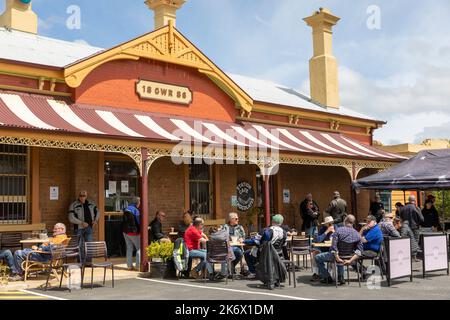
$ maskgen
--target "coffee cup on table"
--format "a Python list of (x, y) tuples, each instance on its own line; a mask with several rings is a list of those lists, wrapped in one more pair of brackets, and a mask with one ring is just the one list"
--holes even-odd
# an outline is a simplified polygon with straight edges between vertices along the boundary
[(233, 243), (237, 243), (238, 241), (238, 237), (236, 236), (231, 236), (231, 242)]
[(174, 227), (171, 227), (170, 232), (173, 233), (174, 233)]

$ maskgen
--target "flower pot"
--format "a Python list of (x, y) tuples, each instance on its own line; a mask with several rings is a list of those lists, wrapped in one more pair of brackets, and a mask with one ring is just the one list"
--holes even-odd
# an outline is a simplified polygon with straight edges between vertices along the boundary
[(166, 262), (160, 261), (162, 262), (155, 262), (153, 259), (150, 263), (150, 278), (169, 279), (175, 279), (177, 278), (176, 274), (176, 270), (174, 265), (173, 260), (169, 260)]

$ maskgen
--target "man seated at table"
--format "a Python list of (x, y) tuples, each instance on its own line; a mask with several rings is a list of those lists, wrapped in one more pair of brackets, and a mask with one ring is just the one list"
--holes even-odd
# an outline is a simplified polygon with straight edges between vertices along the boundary
[(383, 235), (380, 228), (376, 222), (377, 218), (373, 215), (369, 215), (366, 219), (367, 224), (360, 229), (361, 240), (363, 244), (363, 248), (362, 257), (371, 258), (375, 257), (381, 249), (381, 245), (383, 241)]
[(256, 271), (255, 264), (257, 263), (259, 248), (265, 242), (271, 241), (276, 250), (281, 258), (283, 258), (282, 248), (286, 245), (287, 235), (286, 231), (281, 228), (284, 220), (283, 216), (279, 214), (272, 217), (272, 225), (266, 228), (261, 232), (254, 237), (250, 239), (245, 240), (244, 244), (248, 245), (255, 246), (254, 248), (245, 251), (244, 255), (248, 266), (249, 272), (248, 278), (252, 279), (256, 277)]
[(149, 226), (149, 234), (148, 234), (150, 243), (151, 242), (171, 242), (167, 235), (163, 233), (162, 221), (163, 223), (167, 215), (165, 213), (161, 211), (157, 211), (155, 217), (152, 221)]
[[(206, 263), (206, 250), (201, 248), (201, 243), (204, 244), (209, 240), (207, 236), (203, 233), (204, 220), (198, 217), (194, 219), (193, 223), (186, 231), (184, 235), (184, 239), (186, 246), (189, 250), (189, 260), (187, 269), (187, 273), (190, 272), (190, 276), (195, 279), (199, 278), (203, 269), (205, 268), (205, 264), (209, 274), (213, 274), (212, 266), (208, 263)], [(198, 258), (202, 261), (196, 266), (196, 268), (191, 270), (193, 258)]]
[(382, 211), (383, 216), (383, 220), (379, 223), (379, 226), (382, 232), (383, 236), (392, 237), (400, 237), (400, 233), (396, 230), (393, 223), (394, 215), (393, 213), (386, 212)]
[[(381, 230), (377, 223), (377, 219), (374, 215), (369, 215), (366, 219), (367, 224), (361, 228), (360, 232), (363, 245), (363, 251), (361, 255), (362, 259), (366, 258), (370, 259), (376, 257), (380, 251), (383, 240), (383, 235)], [(362, 271), (363, 280), (366, 277), (365, 272), (366, 268), (361, 263)]]
[[(321, 224), (321, 227), (315, 240), (314, 239), (314, 243), (323, 243), (331, 240), (332, 236), (335, 232), (334, 221), (333, 217), (327, 216)], [(312, 247), (312, 267), (313, 275), (310, 281), (320, 281), (320, 277), (318, 274), (318, 268), (315, 262), (315, 256), (323, 252), (328, 252), (330, 248), (324, 247)]]
[(22, 264), (26, 259), (28, 254), (32, 253), (29, 258), (31, 261), (44, 262), (48, 262), (51, 258), (50, 251), (53, 245), (67, 244), (69, 239), (66, 234), (66, 226), (62, 223), (56, 223), (53, 229), (53, 237), (49, 238), (48, 242), (43, 243), (39, 246), (32, 246), (32, 249), (28, 248), (21, 250), (15, 251), (14, 256), (14, 263), (19, 275), (22, 276), (24, 275), (24, 269), (22, 268)]
[(21, 278), (18, 274), (18, 272), (15, 266), (14, 262), (14, 258), (12, 252), (9, 250), (1, 250), (0, 253), (0, 261), (2, 260), (6, 261), (7, 264), (10, 270), (10, 277), (7, 279), (10, 281), (16, 281), (21, 280)]
[[(320, 283), (333, 283), (333, 280), (325, 266), (325, 262), (337, 261), (338, 280), (340, 285), (345, 284), (343, 275), (344, 273), (344, 265), (351, 265), (360, 257), (363, 250), (363, 246), (360, 234), (353, 228), (356, 218), (352, 215), (347, 215), (344, 220), (343, 226), (336, 229), (332, 237), (332, 244), (329, 252), (320, 253), (314, 258), (319, 271), (320, 279), (321, 277)], [(340, 242), (344, 242), (348, 244), (355, 244), (355, 249), (354, 254), (350, 260), (346, 261), (342, 260), (339, 255), (338, 249)]]
[[(226, 231), (229, 236), (229, 241), (234, 237), (236, 238), (238, 243), (243, 243), (246, 237), (245, 231), (242, 225), (239, 224), (239, 217), (237, 213), (231, 212), (228, 216), (228, 223), (221, 227)], [(235, 258), (232, 263), (232, 274), (236, 274), (235, 268), (238, 263), (242, 260), (243, 256), (243, 249), (238, 246), (232, 246), (232, 248)]]

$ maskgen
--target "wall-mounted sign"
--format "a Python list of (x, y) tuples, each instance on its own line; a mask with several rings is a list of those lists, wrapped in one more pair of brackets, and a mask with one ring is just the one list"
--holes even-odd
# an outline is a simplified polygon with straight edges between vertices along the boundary
[(255, 197), (252, 185), (247, 182), (244, 181), (237, 184), (237, 206), (238, 210), (242, 211), (246, 211), (252, 208), (254, 204), (255, 198)]
[(288, 189), (283, 189), (283, 203), (288, 204), (290, 203), (290, 190)]
[(189, 88), (185, 87), (144, 80), (139, 80), (136, 84), (136, 91), (140, 98), (141, 99), (147, 99), (163, 101), (168, 102), (189, 105), (192, 101), (192, 93)]
[(231, 206), (233, 207), (237, 207), (238, 203), (237, 197), (236, 195), (232, 195), (231, 198)]
[(59, 200), (59, 187), (55, 186), (51, 186), (50, 189), (50, 200)]

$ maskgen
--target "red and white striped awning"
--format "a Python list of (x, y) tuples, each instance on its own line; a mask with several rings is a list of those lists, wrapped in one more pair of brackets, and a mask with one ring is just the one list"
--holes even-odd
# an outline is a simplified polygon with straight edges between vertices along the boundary
[(173, 117), (138, 111), (87, 105), (73, 104), (67, 99), (38, 95), (0, 91), (0, 126), (44, 130), (60, 131), (75, 133), (176, 143), (185, 142), (208, 144), (215, 145), (220, 144), (237, 147), (273, 149), (298, 153), (334, 156), (349, 158), (364, 158), (382, 160), (397, 160), (406, 158), (379, 150), (338, 133), (334, 133), (250, 123), (239, 124), (187, 118)]

